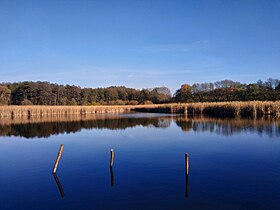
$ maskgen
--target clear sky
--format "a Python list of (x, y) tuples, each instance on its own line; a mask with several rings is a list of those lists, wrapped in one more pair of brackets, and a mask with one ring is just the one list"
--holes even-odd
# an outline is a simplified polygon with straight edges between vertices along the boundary
[(184, 0), (180, 1), (148, 0), (109, 1), (105, 0), (96, 1), (70, 0), (44, 0), (25, 1), (19, 0), (0, 0), (0, 82), (40, 80), (64, 84), (73, 84), (85, 87), (95, 87), (117, 85), (122, 85), (138, 88), (160, 86), (164, 85), (170, 87), (173, 91), (177, 89), (184, 83), (207, 82), (225, 79), (230, 79), (245, 82), (253, 82), (270, 77), (280, 78), (280, 0)]

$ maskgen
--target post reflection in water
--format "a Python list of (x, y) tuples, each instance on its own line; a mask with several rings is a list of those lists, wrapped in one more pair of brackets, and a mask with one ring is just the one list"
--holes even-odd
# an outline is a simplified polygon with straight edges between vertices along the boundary
[(110, 178), (111, 182), (111, 187), (115, 186), (114, 185), (114, 176), (113, 169), (114, 168), (110, 167), (110, 176), (111, 180)]
[(53, 176), (58, 187), (60, 192), (61, 197), (63, 198), (65, 194), (64, 195), (64, 191), (61, 184), (60, 183), (58, 178), (56, 174), (57, 173), (53, 173)]
[(189, 178), (187, 174), (185, 176), (185, 196), (186, 198), (189, 197), (189, 184), (188, 180)]
[[(6, 170), (1, 173), (0, 180), (1, 189), (0, 209), (29, 209), (31, 205), (37, 209), (45, 209), (49, 208), (64, 209), (132, 209), (136, 207), (142, 209), (280, 209), (279, 197), (278, 193), (280, 186), (279, 176), (280, 170), (280, 120), (266, 119), (218, 119), (202, 117), (191, 118), (186, 116), (176, 115), (131, 114), (110, 117), (105, 116), (95, 117), (69, 116), (65, 118), (35, 119), (31, 116), (30, 120), (16, 119), (8, 121), (0, 119), (0, 165)], [(66, 164), (64, 173), (53, 174), (51, 179), (51, 171), (53, 150), (57, 150), (60, 143), (64, 143), (70, 152), (62, 158)], [(115, 155), (114, 166), (110, 168), (109, 161), (109, 150), (114, 147)], [(30, 179), (29, 171), (35, 167), (40, 167), (35, 176)], [(14, 199), (19, 193), (21, 197), (19, 201)], [(41, 190), (44, 185), (44, 193), (35, 193)], [(82, 173), (82, 178), (76, 177), (78, 173)], [(232, 173), (240, 170), (244, 173)], [(33, 185), (34, 181), (39, 184)]]

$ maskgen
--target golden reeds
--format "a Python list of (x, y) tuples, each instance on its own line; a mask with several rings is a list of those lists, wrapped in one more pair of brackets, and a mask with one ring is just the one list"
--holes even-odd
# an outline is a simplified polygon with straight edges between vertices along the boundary
[(143, 112), (168, 113), (183, 113), (187, 115), (206, 115), (220, 117), (249, 117), (256, 118), (260, 117), (269, 116), (275, 118), (280, 118), (280, 101), (273, 102), (269, 101), (252, 101), (250, 102), (220, 102), (190, 103), (170, 104), (148, 105), (134, 105), (112, 106), (0, 106), (0, 118), (6, 117), (25, 116), (27, 117), (38, 116), (73, 115), (103, 114), (104, 113), (122, 113), (134, 111)]
[(0, 117), (6, 117), (25, 116), (29, 117), (36, 116), (44, 116), (65, 115), (80, 115), (93, 114), (114, 113), (120, 113), (127, 112), (131, 111), (132, 106), (127, 105), (129, 106), (0, 106)]
[(273, 102), (271, 101), (251, 101), (249, 102), (215, 102), (193, 103), (170, 104), (158, 105), (154, 105), (146, 107), (137, 107), (133, 109), (134, 111), (147, 112), (170, 113), (183, 113), (187, 115), (193, 116), (200, 115), (205, 115), (219, 117), (249, 117), (256, 118), (260, 117), (269, 116), (275, 118), (280, 118), (280, 101)]

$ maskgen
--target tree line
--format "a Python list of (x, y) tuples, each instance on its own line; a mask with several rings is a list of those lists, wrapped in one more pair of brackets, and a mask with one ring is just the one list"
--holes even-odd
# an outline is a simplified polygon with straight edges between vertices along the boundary
[(212, 83), (196, 83), (192, 85), (187, 84), (183, 84), (180, 89), (177, 90), (173, 97), (173, 102), (212, 102), (235, 101), (256, 101), (254, 100), (263, 101), (273, 101), (280, 100), (280, 79), (275, 79), (270, 78), (266, 81), (262, 81), (260, 80), (255, 83), (249, 84), (244, 84), (230, 80), (223, 80)]
[(121, 86), (114, 86), (106, 88), (82, 88), (78, 86), (70, 85), (60, 85), (47, 82), (21, 82), (17, 83), (4, 83), (0, 84), (0, 104), (3, 105), (132, 105), (141, 104), (164, 103), (170, 102), (171, 98), (171, 93), (169, 89), (165, 87), (159, 87), (155, 88), (138, 90), (139, 89), (128, 88)]
[(127, 105), (148, 104), (152, 104), (176, 102), (212, 102), (235, 101), (252, 101), (256, 100), (263, 101), (273, 101), (280, 100), (280, 80), (270, 78), (265, 81), (258, 80), (256, 83), (246, 84), (229, 80), (223, 80), (212, 83), (212, 82), (189, 84), (183, 84), (180, 89), (177, 90), (173, 96), (167, 87), (159, 87), (139, 90), (122, 86), (113, 86), (105, 88), (82, 88), (78, 86), (70, 85), (60, 85), (47, 82), (28, 82), (6, 83), (0, 84), (0, 105)]

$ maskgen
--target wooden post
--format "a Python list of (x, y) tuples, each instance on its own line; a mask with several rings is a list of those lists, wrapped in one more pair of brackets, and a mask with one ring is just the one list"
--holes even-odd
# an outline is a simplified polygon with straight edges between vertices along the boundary
[(189, 195), (189, 186), (188, 182), (189, 168), (189, 156), (187, 152), (185, 155), (185, 171), (186, 181), (185, 185), (186, 183), (185, 190), (185, 196), (188, 197)]
[(114, 167), (113, 166), (114, 160), (114, 151), (112, 148), (110, 151), (111, 156), (110, 161), (110, 168)]
[(60, 147), (57, 157), (53, 170), (54, 175), (55, 174), (57, 169), (58, 164), (61, 157), (64, 146), (64, 144), (61, 144)]
[(185, 170), (187, 176), (189, 173), (189, 160), (188, 153), (186, 153), (185, 156)]

